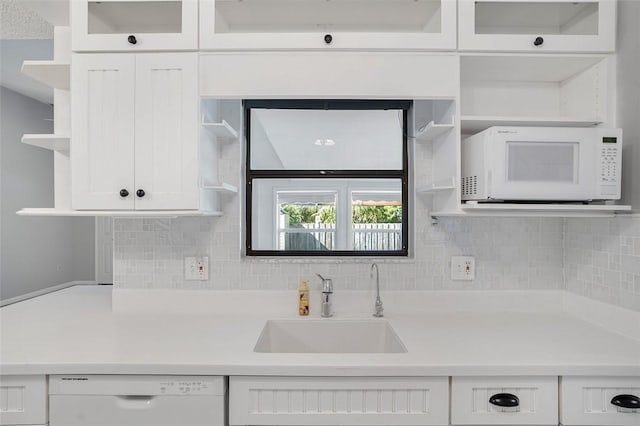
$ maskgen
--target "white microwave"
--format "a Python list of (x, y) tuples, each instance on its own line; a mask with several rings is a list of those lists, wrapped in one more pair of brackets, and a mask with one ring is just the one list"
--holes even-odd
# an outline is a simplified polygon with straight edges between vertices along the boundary
[(546, 202), (613, 200), (620, 199), (621, 185), (622, 130), (606, 128), (498, 127), (490, 128), (462, 141), (462, 200), (491, 201), (535, 201)]

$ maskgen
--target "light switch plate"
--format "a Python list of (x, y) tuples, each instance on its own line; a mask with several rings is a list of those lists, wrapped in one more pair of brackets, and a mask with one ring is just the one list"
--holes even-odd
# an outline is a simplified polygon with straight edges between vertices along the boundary
[(475, 260), (473, 256), (451, 256), (451, 280), (457, 280), (470, 281), (475, 279)]
[(209, 260), (208, 256), (200, 256), (196, 257), (195, 256), (191, 257), (184, 257), (184, 276), (185, 280), (205, 281), (209, 279)]

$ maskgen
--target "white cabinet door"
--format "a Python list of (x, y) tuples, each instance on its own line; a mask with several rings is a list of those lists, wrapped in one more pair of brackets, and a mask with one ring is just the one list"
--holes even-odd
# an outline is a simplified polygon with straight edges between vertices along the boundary
[(285, 377), (231, 376), (229, 380), (229, 424), (234, 426), (247, 425), (384, 425), (431, 425), (444, 426), (449, 424), (449, 377)]
[(172, 54), (144, 54), (136, 55), (135, 157), (135, 209), (153, 210), (174, 209), (197, 209), (199, 200), (198, 183), (198, 53), (174, 53)]
[(451, 384), (451, 425), (558, 425), (558, 378), (554, 376), (529, 377), (525, 376), (513, 377), (453, 377)]
[(72, 50), (77, 51), (139, 51), (162, 50), (194, 50), (198, 48), (198, 0), (72, 0), (70, 6), (72, 33)]
[(135, 85), (135, 56), (122, 54), (77, 54), (72, 56), (71, 74), (72, 112), (71, 150), (72, 204), (73, 209), (134, 209), (134, 107)]
[(561, 377), (560, 388), (560, 420), (562, 425), (573, 426), (609, 425), (614, 426), (636, 426), (640, 424), (640, 377), (636, 376), (614, 377), (598, 377), (594, 376), (576, 377)]
[(574, 52), (615, 52), (616, 18), (616, 0), (459, 0), (459, 50), (499, 51)]
[(273, 49), (283, 50), (300, 49), (311, 50), (362, 49), (389, 50), (456, 50), (456, 0), (358, 0), (340, 1), (312, 0), (249, 0), (239, 1), (217, 0), (200, 0), (200, 49), (220, 50)]
[(19, 376), (3, 375), (0, 378), (0, 425), (28, 425), (45, 424), (47, 421), (47, 383), (46, 376), (42, 375), (23, 375)]

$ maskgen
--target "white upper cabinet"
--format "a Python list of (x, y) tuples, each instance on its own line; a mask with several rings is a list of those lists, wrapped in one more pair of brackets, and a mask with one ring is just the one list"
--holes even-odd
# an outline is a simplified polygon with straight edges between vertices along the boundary
[(293, 49), (315, 50), (329, 49), (433, 50), (456, 50), (456, 0), (234, 0), (200, 0), (200, 49), (221, 50), (274, 49), (282, 50)]
[(71, 148), (72, 180), (72, 208), (82, 210), (176, 210), (199, 209), (198, 156), (198, 136), (197, 53), (159, 54), (75, 54), (72, 59), (72, 137)]
[(72, 207), (78, 209), (134, 209), (134, 110), (135, 88), (135, 55), (118, 54), (83, 55), (72, 55), (72, 130), (71, 155), (72, 177)]
[(532, 51), (541, 53), (548, 52), (615, 52), (616, 4), (615, 0), (459, 0), (459, 49), (470, 51)]
[(70, 5), (72, 32), (72, 51), (125, 51), (196, 50), (198, 46), (198, 0), (71, 0)]

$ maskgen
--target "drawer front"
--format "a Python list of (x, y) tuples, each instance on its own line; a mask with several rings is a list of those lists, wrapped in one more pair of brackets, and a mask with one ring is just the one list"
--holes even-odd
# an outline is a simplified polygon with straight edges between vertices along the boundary
[(435, 425), (448, 425), (448, 377), (381, 378), (327, 377), (229, 377), (229, 425)]
[(46, 376), (42, 375), (36, 376), (0, 376), (0, 425), (28, 425), (43, 424), (47, 422), (47, 385)]
[[(456, 425), (558, 425), (558, 377), (550, 377), (453, 377), (451, 399), (452, 409), (451, 424)], [(501, 401), (490, 402), (491, 398), (501, 394), (509, 394), (517, 397), (518, 405), (511, 407), (505, 407), (498, 405)]]
[(563, 425), (598, 425), (635, 426), (640, 425), (640, 409), (629, 409), (612, 404), (612, 399), (619, 395), (631, 395), (640, 398), (640, 377), (562, 377), (560, 381), (560, 420)]

